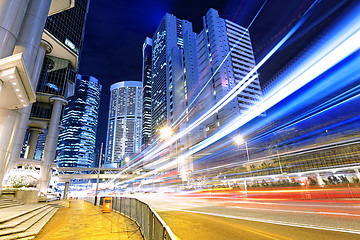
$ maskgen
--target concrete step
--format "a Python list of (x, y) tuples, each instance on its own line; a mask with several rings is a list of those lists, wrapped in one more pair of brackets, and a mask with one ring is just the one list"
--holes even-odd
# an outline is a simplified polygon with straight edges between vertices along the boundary
[(41, 212), (30, 218), (24, 222), (13, 228), (4, 229), (0, 231), (0, 240), (4, 240), (21, 239), (23, 238), (30, 239), (34, 238), (40, 231), (43, 227), (51, 218), (56, 212), (59, 209), (51, 206), (47, 206), (49, 207), (45, 210)]
[(4, 208), (0, 209), (0, 224), (4, 223), (13, 219), (17, 218), (21, 216), (29, 213), (33, 211), (35, 211), (48, 205), (49, 204), (24, 204), (26, 205), (22, 205), (8, 208)]
[[(50, 206), (45, 209), (32, 215), (26, 218), (27, 217), (23, 215), (21, 220), (19, 220), (19, 224), (6, 228), (1, 229), (0, 232), (0, 236), (23, 232), (25, 231), (38, 221), (48, 214), (54, 207), (50, 207)], [(17, 220), (18, 219), (14, 219), (13, 221)]]
[(0, 201), (0, 208), (4, 208), (16, 206), (23, 205), (23, 203), (21, 203), (15, 200), (9, 199), (5, 199), (1, 198)]
[(0, 208), (5, 208), (19, 206), (24, 204), (21, 203), (11, 203), (7, 204), (3, 203), (4, 204), (0, 204)]
[(45, 206), (34, 211), (32, 211), (20, 216), (13, 219), (0, 224), (0, 229), (13, 228), (28, 220), (33, 217), (42, 212), (50, 208), (52, 206), (47, 205), (43, 205)]
[(0, 203), (3, 202), (16, 202), (16, 200), (8, 198), (0, 198)]
[(20, 202), (13, 200), (2, 200), (1, 202), (0, 200), (0, 205), (5, 204), (15, 204), (20, 203)]
[(58, 200), (51, 202), (48, 203), (49, 205), (59, 208), (69, 207), (69, 200), (64, 200), (64, 199), (62, 200)]
[(53, 208), (52, 210), (47, 213), (47, 214), (34, 224), (25, 231), (23, 232), (12, 234), (10, 235), (0, 236), (0, 240), (8, 240), (19, 239), (23, 240), (34, 239), (36, 236), (56, 212), (59, 209), (57, 208)]

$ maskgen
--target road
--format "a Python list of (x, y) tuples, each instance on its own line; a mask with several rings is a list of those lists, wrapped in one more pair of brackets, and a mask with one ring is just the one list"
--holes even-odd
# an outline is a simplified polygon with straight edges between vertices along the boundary
[(297, 239), (301, 240), (306, 239), (326, 240), (335, 239), (360, 239), (360, 201), (302, 200), (251, 200), (231, 198), (205, 197), (195, 197), (184, 194), (136, 194), (135, 197), (147, 203), (156, 210), (163, 219), (170, 227), (176, 236), (182, 240), (219, 239)]

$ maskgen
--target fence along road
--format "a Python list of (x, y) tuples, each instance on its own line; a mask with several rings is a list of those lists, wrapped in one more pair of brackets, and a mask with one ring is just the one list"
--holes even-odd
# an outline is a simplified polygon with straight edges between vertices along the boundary
[[(126, 216), (135, 221), (139, 226), (146, 240), (177, 240), (176, 236), (173, 233), (169, 227), (161, 218), (150, 206), (143, 202), (139, 200), (134, 198), (122, 197), (112, 197), (112, 209), (117, 212)], [(87, 197), (86, 201), (94, 203), (95, 197)], [(97, 205), (102, 205), (104, 196), (98, 199)]]

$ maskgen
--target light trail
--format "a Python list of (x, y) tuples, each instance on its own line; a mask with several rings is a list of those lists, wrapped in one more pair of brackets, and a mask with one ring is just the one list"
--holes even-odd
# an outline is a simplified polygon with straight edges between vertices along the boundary
[[(349, 36), (343, 33), (349, 33), (355, 29), (359, 29), (359, 24), (354, 24), (354, 21), (351, 26), (343, 26), (344, 31), (339, 33), (343, 39), (339, 39), (337, 35), (331, 39), (331, 43), (326, 45), (326, 48), (322, 48), (321, 52), (329, 55), (325, 56), (319, 56), (313, 59), (320, 59), (306, 70), (303, 69), (298, 71), (303, 71), (300, 75), (292, 79), (281, 85), (283, 89), (278, 88), (259, 104), (256, 105), (245, 114), (237, 118), (217, 133), (202, 142), (196, 147), (181, 156), (183, 159), (203, 149), (227, 135), (236, 129), (254, 118), (291, 94), (315, 78), (359, 48), (359, 33), (357, 32), (350, 37), (344, 42), (329, 53), (326, 53), (330, 47), (333, 47), (346, 37)], [(227, 100), (236, 97), (241, 84), (245, 84), (252, 79), (251, 77), (254, 72), (250, 72), (241, 83), (222, 99), (213, 107), (193, 124), (161, 145), (139, 161), (140, 163), (148, 161), (157, 156), (159, 151), (169, 146), (177, 140), (182, 137), (228, 103)], [(304, 20), (298, 23), (286, 36), (253, 70), (257, 70), (296, 30), (303, 22)], [(175, 166), (179, 162), (175, 160), (155, 170), (141, 176), (141, 177), (145, 177), (155, 173)], [(133, 166), (129, 166), (120, 172), (122, 173)], [(349, 44), (350, 40), (353, 42)]]
[(311, 81), (360, 48), (360, 32), (359, 30), (351, 36), (339, 46), (332, 50), (320, 60), (308, 69), (303, 72), (300, 76), (298, 76), (289, 83), (278, 88), (264, 100), (257, 104), (251, 109), (248, 112), (241, 115), (236, 118), (217, 133), (205, 140), (195, 148), (189, 151), (183, 157), (187, 157), (201, 150), (232, 132), (238, 128), (251, 120), (263, 112), (264, 112)]
[[(302, 74), (299, 75), (277, 88), (262, 101), (257, 104), (246, 113), (237, 117), (218, 132), (201, 142), (194, 148), (190, 150), (181, 156), (180, 157), (184, 159), (207, 147), (231, 133), (263, 112), (264, 112), (314, 79), (353, 53), (360, 49), (360, 34), (359, 25), (355, 26), (356, 32), (351, 35), (337, 46), (333, 49), (328, 49), (328, 52), (317, 62), (307, 69), (303, 70)], [(157, 169), (136, 178), (139, 178), (149, 176), (155, 173), (172, 167), (177, 165), (179, 161), (175, 160)]]
[[(163, 149), (169, 146), (179, 139), (184, 136), (203, 122), (213, 115), (233, 99), (257, 77), (257, 75), (254, 75), (257, 71), (264, 63), (268, 61), (271, 56), (297, 31), (307, 18), (307, 14), (319, 0), (316, 0), (307, 10), (303, 15), (299, 21), (284, 37), (249, 73), (232, 89), (210, 109), (193, 123), (188, 126), (188, 127), (160, 145), (158, 148), (152, 149), (140, 160), (137, 163), (148, 161), (157, 156), (158, 153)], [(134, 167), (130, 165), (119, 172), (119, 175)], [(116, 177), (109, 182), (114, 182)]]
[[(245, 35), (247, 33), (254, 22), (264, 7), (268, 0), (266, 0), (260, 8), (253, 19), (252, 20), (239, 39), (230, 50), (224, 58), (223, 60), (218, 67), (214, 72), (212, 75), (193, 99), (190, 103), (187, 108), (191, 108), (197, 99), (206, 88), (207, 86), (217, 73), (228, 58), (233, 50), (241, 43), (241, 41)], [(171, 127), (175, 127), (179, 125), (187, 116), (185, 110), (174, 123)], [(318, 0), (314, 1), (317, 2), (317, 1)]]
[[(258, 141), (272, 134), (276, 134), (276, 132), (289, 128), (295, 125), (315, 117), (333, 109), (337, 108), (344, 104), (348, 103), (354, 100), (359, 99), (360, 95), (360, 86), (356, 86), (342, 94), (333, 98), (318, 106), (304, 113), (292, 120), (272, 129), (253, 138), (247, 142)], [(325, 126), (324, 128), (308, 133), (307, 135), (315, 135), (337, 127), (343, 124), (350, 122), (357, 121), (360, 116), (349, 120), (334, 124), (330, 126)], [(306, 135), (301, 135), (295, 138), (288, 140), (281, 144), (285, 144), (290, 141), (296, 141), (296, 139), (300, 139), (306, 137)], [(298, 108), (302, 105), (302, 101), (296, 105), (291, 107)], [(246, 136), (251, 131), (247, 130), (244, 134)], [(261, 123), (262, 127), (266, 123)], [(260, 124), (256, 127), (260, 128)], [(254, 129), (254, 127), (251, 128)]]
[[(317, 85), (303, 93), (306, 97), (299, 97), (293, 100), (287, 102), (286, 106), (282, 107), (275, 112), (263, 119), (259, 122), (246, 129), (242, 134), (246, 136), (254, 131), (263, 127), (280, 118), (291, 114), (309, 102), (315, 102), (340, 90), (353, 83), (357, 80), (358, 71), (358, 66), (360, 59), (360, 55), (350, 63), (347, 63), (334, 73), (329, 76), (324, 77)], [(340, 105), (358, 97), (360, 92), (360, 86), (356, 86), (332, 98), (309, 110), (292, 120), (277, 127), (273, 128), (268, 131), (258, 135), (250, 141), (257, 141), (276, 132), (289, 127), (306, 119), (320, 114), (320, 113)]]

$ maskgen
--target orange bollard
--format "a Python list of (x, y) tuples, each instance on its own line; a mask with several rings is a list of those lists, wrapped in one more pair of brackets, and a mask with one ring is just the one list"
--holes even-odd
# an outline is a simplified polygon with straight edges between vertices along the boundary
[(111, 212), (112, 210), (112, 198), (110, 197), (105, 197), (103, 200), (103, 205), (102, 210), (103, 214), (105, 212)]

